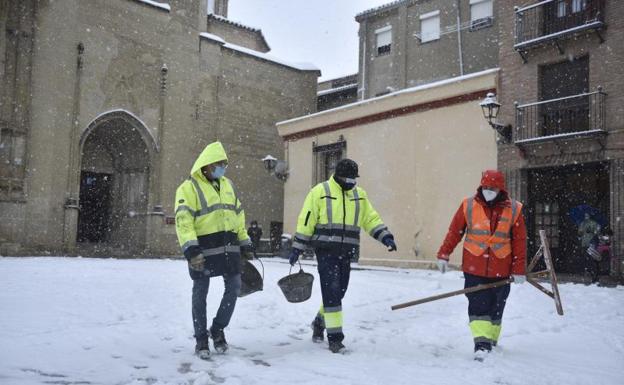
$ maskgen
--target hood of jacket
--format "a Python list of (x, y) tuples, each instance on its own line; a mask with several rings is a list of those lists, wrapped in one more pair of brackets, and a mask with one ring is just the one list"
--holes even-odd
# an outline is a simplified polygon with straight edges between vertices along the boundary
[[(504, 174), (497, 170), (487, 170), (482, 173), (482, 178), (475, 197), (481, 204), (489, 206), (510, 206), (509, 195), (506, 189)], [(482, 190), (485, 186), (498, 188), (500, 192), (496, 198), (492, 202), (487, 202), (482, 195)]]
[(201, 168), (208, 165), (225, 160), (228, 160), (225, 150), (221, 142), (217, 141), (207, 145), (197, 158), (191, 170), (191, 175), (197, 177), (202, 178)]

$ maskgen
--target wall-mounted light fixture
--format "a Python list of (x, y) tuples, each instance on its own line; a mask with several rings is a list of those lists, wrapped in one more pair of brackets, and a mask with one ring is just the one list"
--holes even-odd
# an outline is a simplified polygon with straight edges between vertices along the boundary
[(484, 117), (488, 122), (491, 127), (499, 133), (500, 141), (503, 143), (511, 143), (511, 125), (503, 125), (496, 122), (497, 117), (501, 106), (497, 101), (495, 94), (490, 92), (482, 102), (480, 102)]
[(288, 169), (288, 165), (286, 161), (279, 160), (271, 155), (266, 155), (262, 160), (265, 166), (265, 169), (270, 173), (268, 174), (273, 175), (277, 178), (282, 181), (286, 181), (288, 177), (289, 173)]

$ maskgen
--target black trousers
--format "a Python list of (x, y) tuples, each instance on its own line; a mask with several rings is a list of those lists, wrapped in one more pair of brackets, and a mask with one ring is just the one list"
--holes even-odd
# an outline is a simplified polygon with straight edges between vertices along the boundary
[[(203, 278), (193, 280), (192, 297), (192, 311), (194, 330), (194, 335), (197, 341), (204, 341), (208, 338), (207, 323), (207, 316), (206, 301), (211, 278), (205, 275)], [(225, 289), (218, 311), (212, 323), (211, 329), (221, 330), (228, 326), (236, 305), (237, 297), (240, 292), (241, 284), (241, 278), (240, 274), (233, 274), (231, 275), (224, 275), (223, 278)]]
[[(475, 344), (475, 349), (481, 348), (489, 350), (493, 344), (497, 343), (501, 328), (503, 314), (507, 299), (510, 292), (510, 283), (502, 286), (497, 287), (466, 294), (469, 302), (468, 311), (471, 329)], [(465, 281), (465, 288), (473, 287), (482, 284), (486, 284), (502, 280), (504, 277), (496, 278), (490, 278), (473, 275), (468, 273), (464, 273)]]
[(323, 319), (327, 332), (329, 342), (336, 341), (342, 341), (344, 338), (342, 327), (342, 300), (346, 293), (348, 287), (351, 269), (350, 264), (350, 254), (337, 249), (317, 249), (316, 252), (323, 304), (323, 308), (319, 314)]

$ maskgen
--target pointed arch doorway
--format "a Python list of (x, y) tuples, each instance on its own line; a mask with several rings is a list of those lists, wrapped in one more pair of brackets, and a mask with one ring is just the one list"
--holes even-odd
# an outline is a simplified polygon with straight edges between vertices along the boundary
[(147, 215), (149, 204), (150, 168), (156, 149), (154, 140), (143, 123), (133, 115), (123, 110), (116, 110), (101, 115), (92, 122), (82, 135), (80, 142), (81, 155), (79, 205), (77, 232), (77, 242), (79, 247), (91, 254), (126, 256), (140, 254), (146, 249)]

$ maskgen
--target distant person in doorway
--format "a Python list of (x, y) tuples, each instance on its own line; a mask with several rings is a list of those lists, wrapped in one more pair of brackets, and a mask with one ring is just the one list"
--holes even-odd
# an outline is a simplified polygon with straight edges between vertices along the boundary
[(592, 275), (592, 283), (598, 282), (598, 273), (601, 257), (597, 250), (598, 238), (601, 227), (597, 221), (593, 219), (589, 213), (585, 213), (583, 221), (582, 220), (578, 227), (578, 234), (582, 252), (585, 262), (585, 270)]
[[(202, 359), (209, 359), (209, 337), (212, 337), (215, 350), (224, 354), (228, 347), (223, 330), (230, 322), (241, 287), (241, 252), (248, 253), (253, 252), (253, 245), (245, 229), (245, 217), (241, 204), (231, 181), (224, 176), (229, 162), (221, 142), (213, 142), (204, 149), (195, 162), (187, 179), (178, 187), (175, 200), (175, 216), (177, 237), (183, 253), (188, 262), (190, 276), (193, 281), (192, 296), (192, 310), (194, 334), (196, 340), (195, 353)], [(206, 301), (211, 277), (223, 276), (225, 288), (220, 305), (209, 331), (207, 329)]]
[(256, 251), (259, 249), (260, 240), (262, 236), (263, 232), (261, 227), (259, 226), (257, 221), (253, 220), (252, 222), (251, 220), (250, 226), (247, 230), (247, 232)]
[(578, 233), (580, 242), (583, 249), (587, 249), (591, 244), (596, 242), (596, 237), (600, 232), (600, 226), (597, 221), (594, 220), (589, 213), (584, 213), (584, 220), (579, 224), (578, 229)]

